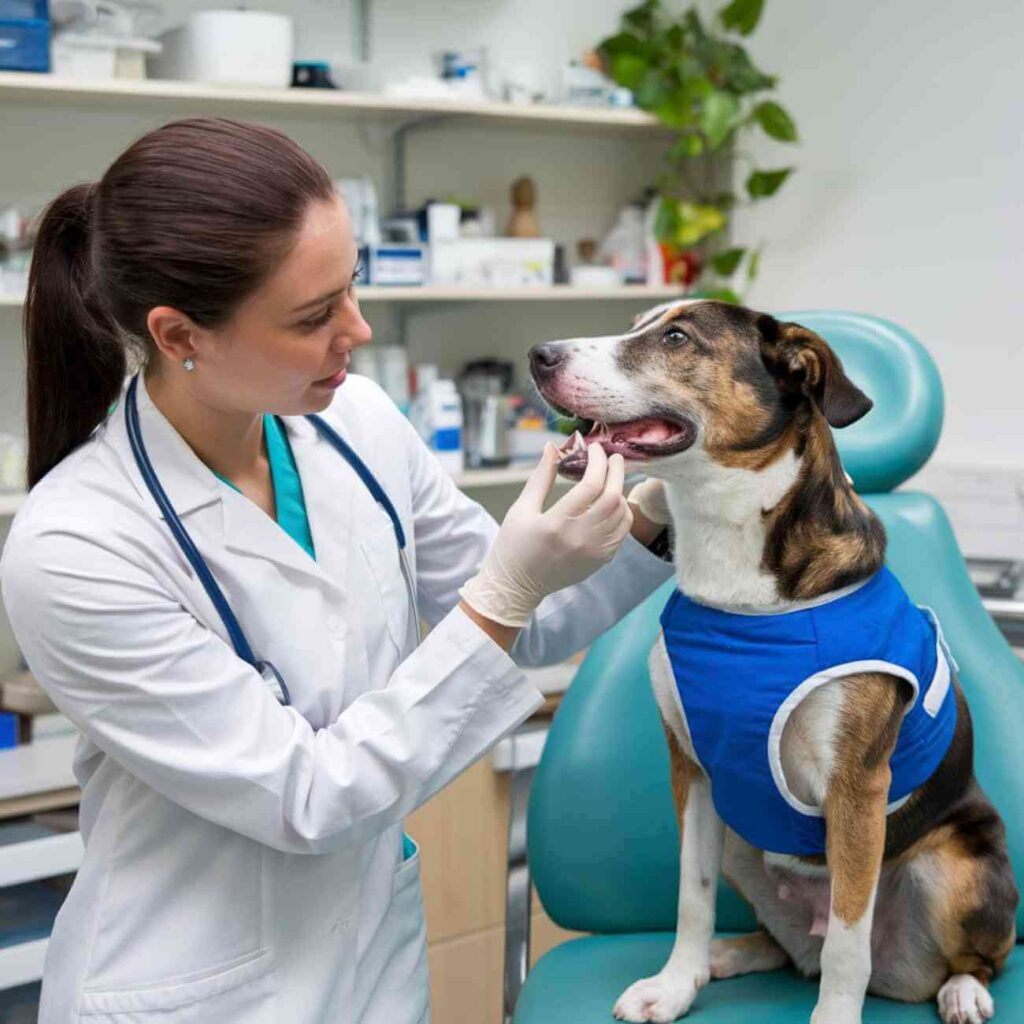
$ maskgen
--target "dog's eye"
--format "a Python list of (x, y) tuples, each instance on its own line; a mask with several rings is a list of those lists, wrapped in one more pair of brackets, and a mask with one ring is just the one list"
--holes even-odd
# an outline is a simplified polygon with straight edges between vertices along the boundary
[(671, 347), (677, 347), (688, 341), (689, 337), (683, 329), (675, 325), (670, 325), (663, 334), (663, 340), (665, 344)]

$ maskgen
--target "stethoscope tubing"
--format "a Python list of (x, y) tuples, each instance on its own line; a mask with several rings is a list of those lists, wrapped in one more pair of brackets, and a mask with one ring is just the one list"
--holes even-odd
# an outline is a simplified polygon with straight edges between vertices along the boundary
[[(138, 469), (176, 541), (195, 572), (224, 624), (236, 654), (258, 671), (271, 687), (280, 702), (286, 705), (291, 703), (289, 691), (276, 667), (270, 662), (256, 657), (227, 599), (174, 508), (162, 485), (150, 459), (143, 439), (138, 415), (136, 394), (139, 377), (135, 375), (128, 386), (125, 403), (125, 420), (128, 438)], [(417, 643), (420, 639), (418, 605), (411, 568), (407, 558), (405, 533), (395, 507), (375, 476), (351, 447), (329, 424), (313, 413), (305, 417), (348, 463), (389, 517), (396, 536), (400, 564), (415, 628)]]

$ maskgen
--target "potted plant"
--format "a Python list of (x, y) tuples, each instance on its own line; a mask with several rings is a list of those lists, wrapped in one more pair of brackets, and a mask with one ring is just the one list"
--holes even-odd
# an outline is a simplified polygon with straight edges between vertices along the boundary
[[(637, 105), (653, 114), (676, 135), (667, 155), (667, 167), (657, 181), (658, 202), (653, 230), (669, 263), (690, 260), (700, 264), (702, 293), (739, 301), (733, 284), (742, 270), (748, 285), (757, 274), (761, 248), (724, 243), (733, 211), (741, 204), (756, 203), (775, 194), (793, 171), (793, 167), (757, 168), (736, 143), (743, 133), (758, 129), (779, 142), (792, 143), (799, 137), (792, 116), (770, 95), (778, 80), (756, 67), (740, 40), (752, 34), (760, 19), (765, 0), (733, 0), (719, 10), (711, 23), (706, 23), (694, 5), (677, 17), (668, 12), (661, 0), (648, 0), (622, 14), (620, 32), (600, 42), (595, 51), (607, 75), (633, 92)], [(750, 161), (740, 196), (731, 187), (733, 160)]]

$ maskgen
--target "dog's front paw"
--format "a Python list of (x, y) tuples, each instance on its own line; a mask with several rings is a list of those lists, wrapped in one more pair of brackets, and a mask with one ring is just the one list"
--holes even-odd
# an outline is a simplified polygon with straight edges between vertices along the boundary
[(862, 1000), (852, 997), (840, 995), (827, 995), (822, 993), (811, 1018), (811, 1024), (862, 1024)]
[(939, 1014), (944, 1024), (983, 1024), (994, 1016), (994, 1002), (988, 990), (974, 976), (961, 974), (950, 977), (939, 991), (937, 998)]
[(699, 991), (709, 981), (709, 971), (697, 972), (690, 970), (666, 970), (657, 975), (637, 981), (622, 994), (614, 1006), (613, 1013), (617, 1019), (632, 1022), (656, 1022), (660, 1024), (667, 1024), (686, 1014)]

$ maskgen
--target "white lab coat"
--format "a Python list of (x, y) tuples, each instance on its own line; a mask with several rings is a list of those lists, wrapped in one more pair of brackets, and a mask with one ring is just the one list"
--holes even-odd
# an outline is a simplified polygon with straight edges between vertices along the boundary
[[(82, 733), (74, 767), (80, 783), (84, 861), (54, 928), (45, 966), (41, 1023), (416, 1024), (430, 1019), (418, 855), (402, 861), (402, 818), (464, 770), (541, 704), (541, 697), (508, 655), (457, 608), (457, 588), (477, 569), (497, 530), (494, 520), (456, 488), (382, 390), (353, 375), (325, 414), (381, 481), (406, 527), (422, 616), (434, 627), (419, 648), (411, 651), (408, 604), (390, 520), (337, 452), (301, 417), (284, 419), (303, 485), (317, 557), (315, 562), (253, 502), (217, 481), (139, 387), (140, 426), (152, 461), (173, 504), (224, 591), (257, 655), (275, 662), (290, 689), (293, 706), (280, 706), (257, 673), (235, 655), (219, 617), (143, 485), (127, 442), (122, 403), (101, 428), (35, 487), (13, 523), (0, 565), (4, 601), (26, 660), (46, 691)], [(670, 569), (629, 537), (614, 560), (589, 580), (545, 600), (514, 652), (522, 664), (557, 661), (589, 642), (668, 577)]]

